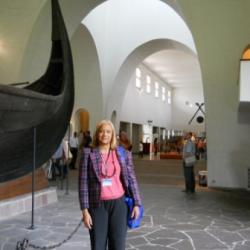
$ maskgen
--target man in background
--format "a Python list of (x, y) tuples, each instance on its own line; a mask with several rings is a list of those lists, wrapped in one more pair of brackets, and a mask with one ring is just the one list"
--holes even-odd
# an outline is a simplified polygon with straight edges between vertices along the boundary
[[(184, 192), (189, 193), (195, 193), (195, 178), (194, 171), (195, 155), (196, 151), (195, 149), (195, 145), (191, 138), (192, 138), (192, 132), (188, 132), (184, 137), (183, 156), (183, 165), (185, 181), (185, 188)], [(193, 162), (189, 159), (194, 159), (194, 161)]]
[(74, 132), (70, 139), (69, 145), (71, 154), (72, 154), (72, 158), (69, 166), (70, 169), (76, 169), (75, 165), (76, 163), (78, 148), (79, 145), (77, 136), (77, 132)]

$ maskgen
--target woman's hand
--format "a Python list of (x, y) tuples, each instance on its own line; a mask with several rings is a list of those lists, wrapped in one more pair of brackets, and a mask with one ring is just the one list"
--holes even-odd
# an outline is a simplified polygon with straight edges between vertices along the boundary
[(134, 206), (131, 214), (131, 218), (135, 219), (139, 218), (140, 214), (140, 211), (139, 206)]
[(92, 219), (89, 213), (88, 209), (84, 209), (82, 212), (83, 218), (83, 222), (86, 228), (90, 230), (92, 227)]

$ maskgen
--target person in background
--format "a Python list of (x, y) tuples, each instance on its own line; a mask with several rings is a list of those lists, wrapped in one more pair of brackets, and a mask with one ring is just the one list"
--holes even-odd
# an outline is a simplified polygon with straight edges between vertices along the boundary
[(90, 131), (88, 130), (85, 134), (84, 141), (84, 145), (82, 146), (87, 147), (91, 147), (92, 139), (91, 134), (90, 136)]
[(78, 144), (79, 148), (81, 144), (82, 145), (84, 137), (84, 132), (81, 130), (83, 129), (81, 129), (78, 134)]
[(198, 141), (197, 146), (197, 150), (199, 155), (199, 159), (203, 159), (204, 158), (205, 148), (204, 140), (203, 138), (199, 138)]
[(185, 162), (185, 158), (192, 156), (195, 156), (196, 151), (195, 149), (195, 145), (191, 138), (192, 138), (192, 132), (188, 132), (184, 137), (185, 141), (184, 140), (183, 153), (183, 165), (185, 181), (185, 190), (183, 190), (184, 192), (189, 193), (195, 193), (195, 182), (194, 167), (193, 165), (187, 166)]
[(125, 148), (126, 150), (131, 151), (132, 151), (132, 145), (129, 139), (128, 138), (127, 134), (125, 133), (127, 132), (121, 131), (120, 130), (119, 137), (119, 145)]
[(143, 158), (143, 143), (141, 140), (139, 143), (139, 157)]
[(76, 169), (75, 165), (76, 163), (78, 148), (79, 142), (78, 144), (77, 132), (74, 132), (72, 137), (71, 137), (69, 142), (70, 150), (70, 151), (72, 155), (72, 159), (69, 166), (72, 169)]
[(79, 174), (79, 199), (84, 225), (89, 230), (91, 246), (91, 250), (106, 250), (108, 244), (108, 249), (113, 250), (125, 250), (125, 246), (127, 227), (127, 223), (128, 209), (126, 204), (124, 195), (130, 194), (134, 201), (134, 205), (131, 216), (133, 218), (139, 218), (139, 207), (141, 204), (141, 199), (139, 194), (137, 181), (135, 175), (131, 152), (127, 151), (122, 147), (117, 146), (116, 136), (113, 124), (107, 120), (103, 120), (97, 124), (93, 139), (93, 145), (92, 149), (88, 148), (83, 148)]
[(92, 138), (90, 134), (90, 131), (89, 130), (85, 132), (83, 132), (83, 136), (81, 142), (81, 144), (79, 144), (77, 155), (77, 157), (75, 165), (76, 168), (79, 168), (80, 161), (82, 153), (83, 148), (90, 148), (92, 147), (91, 143), (92, 145)]
[(56, 151), (52, 156), (51, 158), (52, 160), (52, 180), (56, 180), (56, 175), (65, 177), (64, 174), (63, 168), (65, 156), (63, 145), (63, 141), (62, 141)]
[(155, 137), (153, 146), (154, 148), (154, 155), (157, 156), (158, 150), (158, 139), (156, 138)]

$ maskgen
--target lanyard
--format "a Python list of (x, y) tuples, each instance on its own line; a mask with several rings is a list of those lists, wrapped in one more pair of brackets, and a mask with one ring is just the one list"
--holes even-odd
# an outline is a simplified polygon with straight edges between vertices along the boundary
[(116, 171), (115, 165), (114, 162), (114, 157), (112, 152), (112, 163), (114, 164), (112, 164), (114, 168), (113, 167), (113, 171), (111, 175), (108, 175), (108, 170), (109, 166), (108, 162), (111, 150), (109, 149), (108, 155), (106, 159), (106, 160), (105, 162), (101, 153), (100, 153), (103, 164), (105, 171), (105, 173), (103, 173), (103, 169), (101, 167), (101, 174), (104, 178), (108, 179), (106, 178), (111, 178), (115, 175)]

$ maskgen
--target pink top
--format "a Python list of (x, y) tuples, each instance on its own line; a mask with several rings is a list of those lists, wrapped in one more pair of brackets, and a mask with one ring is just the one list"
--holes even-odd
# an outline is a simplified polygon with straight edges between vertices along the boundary
[(108, 200), (120, 198), (124, 193), (124, 189), (120, 180), (120, 178), (121, 168), (115, 152), (114, 150), (109, 152), (111, 153), (101, 153), (102, 162), (101, 177), (101, 200)]

